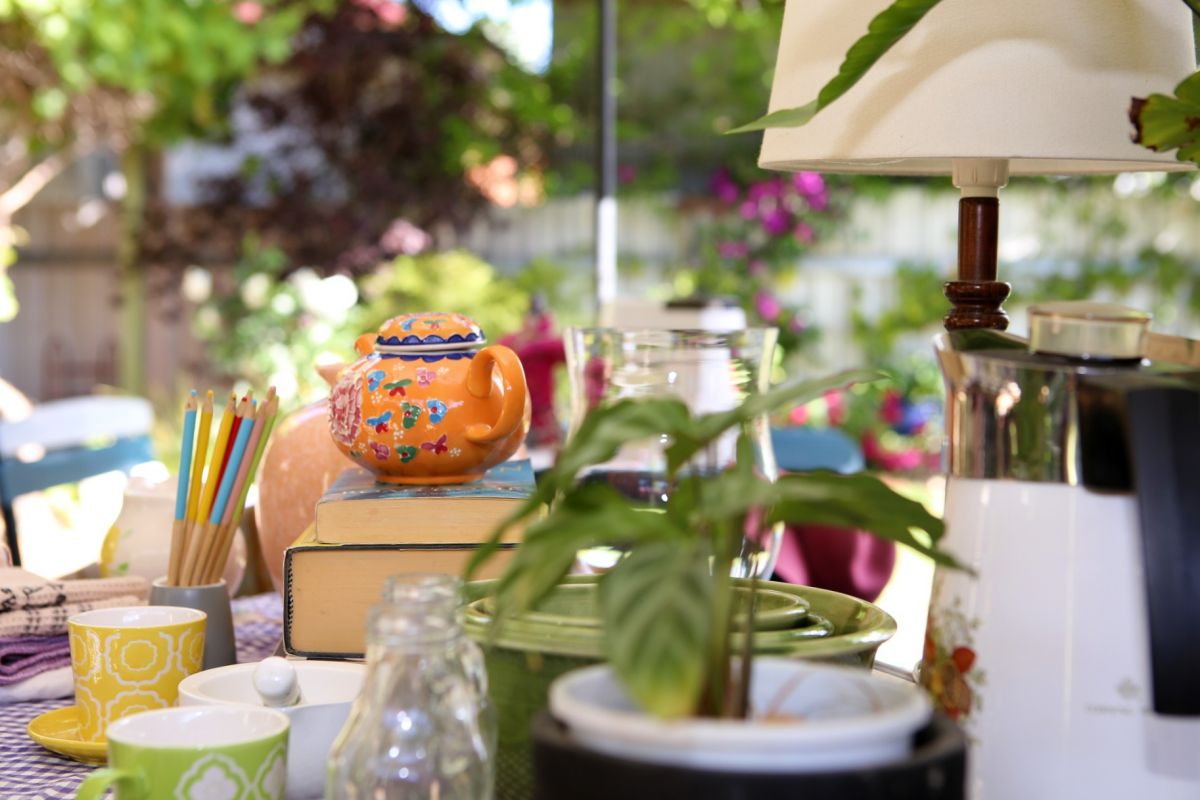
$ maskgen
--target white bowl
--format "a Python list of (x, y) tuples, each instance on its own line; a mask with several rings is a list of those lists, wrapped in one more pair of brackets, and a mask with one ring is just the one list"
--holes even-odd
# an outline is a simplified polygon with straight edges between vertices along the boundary
[[(366, 675), (366, 665), (356, 663), (307, 661), (290, 661), (296, 671), (301, 693), (301, 701), (298, 705), (276, 709), (289, 717), (291, 722), (287, 763), (287, 782), (286, 799), (305, 800), (322, 797), (324, 793), (326, 765), (330, 748), (345, 723), (354, 700), (360, 692)], [(230, 704), (262, 707), (263, 703), (254, 687), (253, 677), (257, 662), (226, 666), (197, 673), (185, 678), (179, 685), (179, 706)]]
[(601, 665), (573, 671), (555, 680), (550, 689), (550, 708), (576, 741), (597, 751), (630, 760), (711, 770), (777, 773), (800, 773), (864, 768), (897, 761), (911, 754), (913, 735), (930, 720), (931, 706), (924, 692), (912, 685), (871, 675), (862, 669), (815, 664), (780, 658), (756, 658), (750, 700), (756, 716), (770, 711), (772, 719), (728, 720), (690, 718), (662, 720), (637, 710), (607, 665)]

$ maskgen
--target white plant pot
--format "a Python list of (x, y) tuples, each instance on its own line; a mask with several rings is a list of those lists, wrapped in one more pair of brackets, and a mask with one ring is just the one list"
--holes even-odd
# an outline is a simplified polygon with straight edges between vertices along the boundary
[(658, 719), (636, 709), (607, 664), (569, 672), (551, 684), (550, 710), (579, 744), (605, 754), (636, 761), (707, 770), (792, 774), (873, 767), (901, 760), (912, 753), (913, 735), (930, 721), (931, 706), (923, 690), (898, 680), (878, 677), (859, 669), (775, 658), (756, 658), (750, 699), (755, 716), (748, 720)]

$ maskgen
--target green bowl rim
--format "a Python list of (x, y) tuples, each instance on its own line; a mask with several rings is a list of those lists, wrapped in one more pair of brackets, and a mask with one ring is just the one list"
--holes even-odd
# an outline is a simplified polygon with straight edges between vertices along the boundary
[[(827, 589), (773, 581), (760, 581), (759, 585), (794, 594), (798, 591), (831, 601), (849, 601), (857, 607), (861, 624), (869, 627), (818, 638), (809, 638), (794, 642), (786, 642), (787, 629), (756, 632), (756, 637), (763, 652), (772, 652), (772, 648), (787, 647), (786, 657), (817, 657), (855, 654), (874, 649), (893, 637), (897, 629), (896, 619), (877, 605), (853, 596)], [(534, 652), (547, 656), (577, 657), (595, 660), (602, 659), (602, 628), (559, 625), (546, 621), (526, 622), (519, 618), (508, 621), (497, 635), (489, 631), (490, 619), (469, 611), (463, 616), (468, 635), (482, 645), (523, 652)], [(491, 594), (490, 589), (497, 583), (496, 579), (467, 582), (465, 589), (468, 604)], [(595, 583), (598, 575), (567, 576), (563, 583), (569, 585)], [(550, 630), (555, 631), (554, 652), (547, 651), (545, 635)], [(525, 634), (524, 640), (514, 641), (513, 634)], [(813, 609), (812, 613), (823, 616), (821, 607)], [(738, 583), (748, 584), (749, 580), (739, 579)], [(581, 635), (571, 635), (578, 630)]]

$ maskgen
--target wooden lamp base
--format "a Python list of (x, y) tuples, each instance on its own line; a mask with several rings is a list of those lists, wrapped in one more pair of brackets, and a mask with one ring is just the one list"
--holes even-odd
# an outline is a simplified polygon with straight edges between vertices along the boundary
[(1011, 292), (1010, 284), (997, 281), (998, 199), (993, 196), (966, 196), (960, 199), (959, 214), (958, 280), (946, 282), (943, 292), (953, 307), (943, 319), (946, 330), (954, 330), (970, 328), (1007, 329), (1010, 320), (1001, 307)]

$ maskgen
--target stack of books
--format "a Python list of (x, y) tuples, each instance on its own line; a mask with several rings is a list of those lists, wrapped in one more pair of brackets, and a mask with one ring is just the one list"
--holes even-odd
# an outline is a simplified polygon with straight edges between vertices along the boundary
[[(475, 483), (439, 486), (399, 486), (377, 483), (372, 473), (362, 468), (347, 469), (327, 490), (317, 505), (314, 524), (284, 553), (284, 648), (290, 655), (314, 658), (360, 658), (365, 650), (365, 629), (368, 609), (380, 601), (382, 588), (388, 576), (406, 572), (462, 573), (472, 553), (534, 490), (534, 473), (528, 460), (513, 460), (497, 466)], [(519, 527), (508, 534), (500, 552), (486, 563), (477, 578), (497, 577), (520, 540)]]

